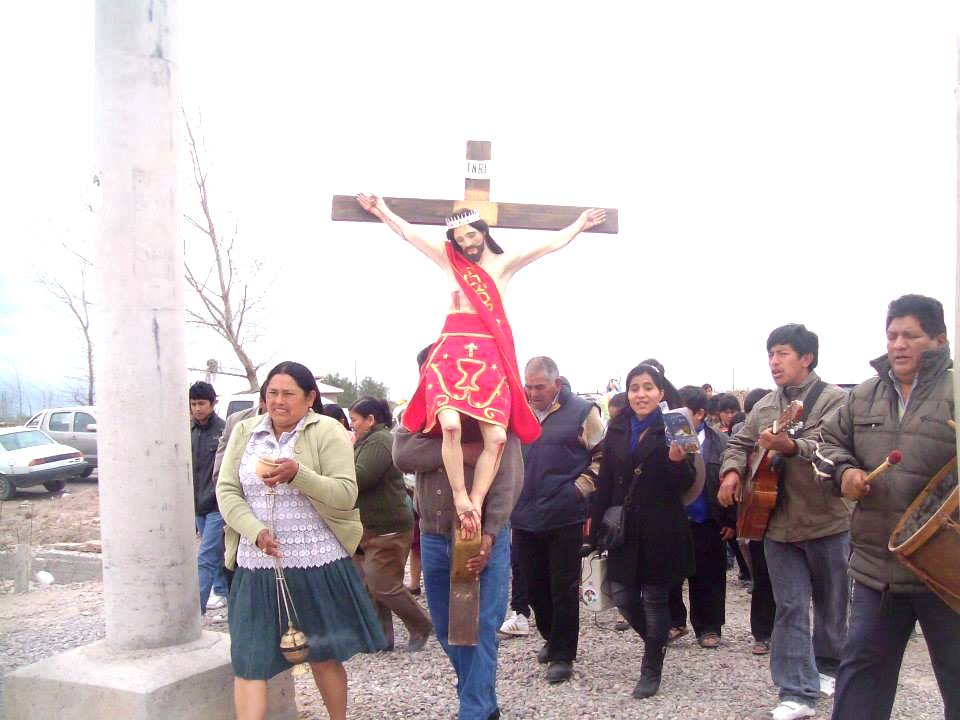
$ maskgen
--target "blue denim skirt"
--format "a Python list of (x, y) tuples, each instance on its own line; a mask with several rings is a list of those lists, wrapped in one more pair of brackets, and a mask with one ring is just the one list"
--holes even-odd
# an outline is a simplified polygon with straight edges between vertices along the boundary
[[(319, 567), (285, 569), (284, 573), (300, 622), (298, 628), (307, 635), (309, 646), (309, 661), (345, 661), (357, 653), (367, 653), (381, 651), (387, 646), (380, 625), (365, 588), (359, 578), (349, 557)], [(238, 567), (232, 581), (229, 599), (229, 628), (231, 640), (231, 658), (235, 676), (245, 679), (266, 680), (292, 667), (280, 653), (280, 637), (287, 629), (287, 615), (285, 609), (278, 610), (276, 574), (273, 569), (250, 570)]]

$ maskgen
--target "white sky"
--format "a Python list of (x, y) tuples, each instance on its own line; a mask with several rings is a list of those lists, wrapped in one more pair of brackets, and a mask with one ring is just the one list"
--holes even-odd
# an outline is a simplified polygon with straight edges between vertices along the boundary
[[(658, 357), (676, 384), (711, 382), (718, 388), (770, 385), (764, 339), (775, 325), (801, 321), (821, 336), (820, 374), (834, 382), (858, 382), (871, 374), (866, 361), (884, 351), (883, 317), (888, 301), (905, 292), (925, 293), (944, 301), (953, 338), (957, 207), (956, 89), (960, 3), (817, 2), (643, 3), (578, 3), (275, 3), (267, 4), (180, 1), (179, 68), (184, 105), (203, 114), (213, 205), (223, 228), (236, 221), (244, 253), (265, 263), (258, 284), (269, 289), (255, 358), (300, 360), (316, 371), (374, 376), (403, 399), (415, 383), (414, 357), (441, 329), (447, 289), (438, 269), (382, 226), (330, 222), (331, 195), (363, 191), (403, 197), (460, 198), (465, 140), (493, 140), (492, 200), (618, 207), (620, 235), (586, 235), (518, 275), (506, 296), (521, 365), (533, 354), (551, 354), (578, 391), (595, 391), (645, 357)], [(59, 242), (82, 243), (93, 230), (93, 217), (81, 206), (93, 172), (93, 3), (15, 3), (0, 7), (0, 51), (8, 100), (0, 138), (3, 256), (0, 272), (0, 377), (9, 363), (37, 384), (61, 388), (80, 363), (83, 348), (65, 315), (31, 280), (40, 269), (65, 272)], [(228, 348), (197, 329), (189, 329), (188, 360), (199, 368), (209, 356), (236, 367)], [(498, 231), (494, 237), (508, 249), (533, 240), (531, 231)], [(185, 193), (181, 209), (194, 213), (194, 196)]]

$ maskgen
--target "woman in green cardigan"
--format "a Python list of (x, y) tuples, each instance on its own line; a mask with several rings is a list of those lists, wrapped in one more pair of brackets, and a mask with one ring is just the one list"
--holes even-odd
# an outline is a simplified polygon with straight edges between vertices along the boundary
[(429, 614), (418, 603), (404, 583), (404, 570), (413, 537), (413, 514), (407, 499), (402, 473), (393, 465), (391, 427), (394, 422), (386, 400), (366, 396), (352, 404), (349, 409), (352, 427), (356, 435), (354, 452), (358, 490), (357, 504), (363, 526), (363, 535), (354, 558), (355, 565), (363, 577), (378, 615), (389, 649), (394, 643), (392, 613), (396, 614), (405, 625), (409, 636), (406, 650), (412, 653), (423, 648), (432, 630)]
[(267, 711), (267, 680), (290, 667), (280, 652), (280, 638), (287, 625), (287, 614), (279, 599), (275, 571), (276, 558), (281, 562), (300, 627), (309, 640), (308, 662), (331, 719), (345, 720), (347, 703), (347, 678), (342, 663), (356, 653), (382, 650), (386, 644), (366, 593), (350, 559), (363, 532), (355, 506), (357, 488), (347, 431), (335, 421), (316, 412), (320, 407), (319, 392), (313, 375), (304, 365), (285, 361), (271, 370), (266, 381), (266, 414), (239, 422), (230, 436), (218, 478), (217, 497), (226, 525), (226, 566), (236, 570), (229, 595), (229, 622), (237, 717), (246, 720), (263, 719)]

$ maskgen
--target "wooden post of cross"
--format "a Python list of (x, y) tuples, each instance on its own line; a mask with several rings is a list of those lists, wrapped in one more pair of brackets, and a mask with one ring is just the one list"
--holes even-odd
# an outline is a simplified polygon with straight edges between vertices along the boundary
[[(482, 218), (492, 227), (519, 229), (559, 230), (573, 223), (587, 207), (560, 206), (494, 202), (490, 201), (491, 155), (491, 141), (467, 141), (464, 199), (450, 200), (384, 197), (389, 208), (411, 224), (444, 226), (445, 218), (462, 208), (467, 207), (478, 210)], [(376, 218), (362, 209), (354, 195), (334, 195), (332, 207), (332, 220), (339, 221), (380, 222)], [(616, 209), (606, 208), (606, 221), (587, 232), (618, 233), (618, 215)]]

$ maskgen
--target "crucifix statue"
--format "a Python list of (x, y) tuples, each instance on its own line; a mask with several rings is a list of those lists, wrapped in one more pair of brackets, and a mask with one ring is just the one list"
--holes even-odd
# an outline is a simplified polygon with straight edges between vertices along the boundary
[[(548, 253), (561, 249), (582, 231), (617, 233), (617, 211), (613, 210), (490, 202), (491, 142), (468, 141), (464, 200), (454, 201), (379, 197), (375, 195), (334, 196), (333, 220), (364, 221), (380, 220), (440, 266), (451, 286), (451, 299), (445, 326), (422, 369), (419, 386), (403, 416), (404, 425), (412, 432), (442, 431), (442, 457), (451, 488), (462, 539), (471, 539), (481, 533), (483, 501), (496, 475), (508, 427), (526, 444), (540, 435), (540, 424), (528, 405), (516, 361), (513, 337), (500, 297), (515, 272)], [(461, 415), (477, 420), (484, 446), (475, 466), (474, 481), (469, 493), (465, 487), (461, 438)], [(490, 236), (490, 226), (559, 231), (522, 248), (503, 250)], [(447, 225), (446, 240), (422, 236), (413, 225)]]

